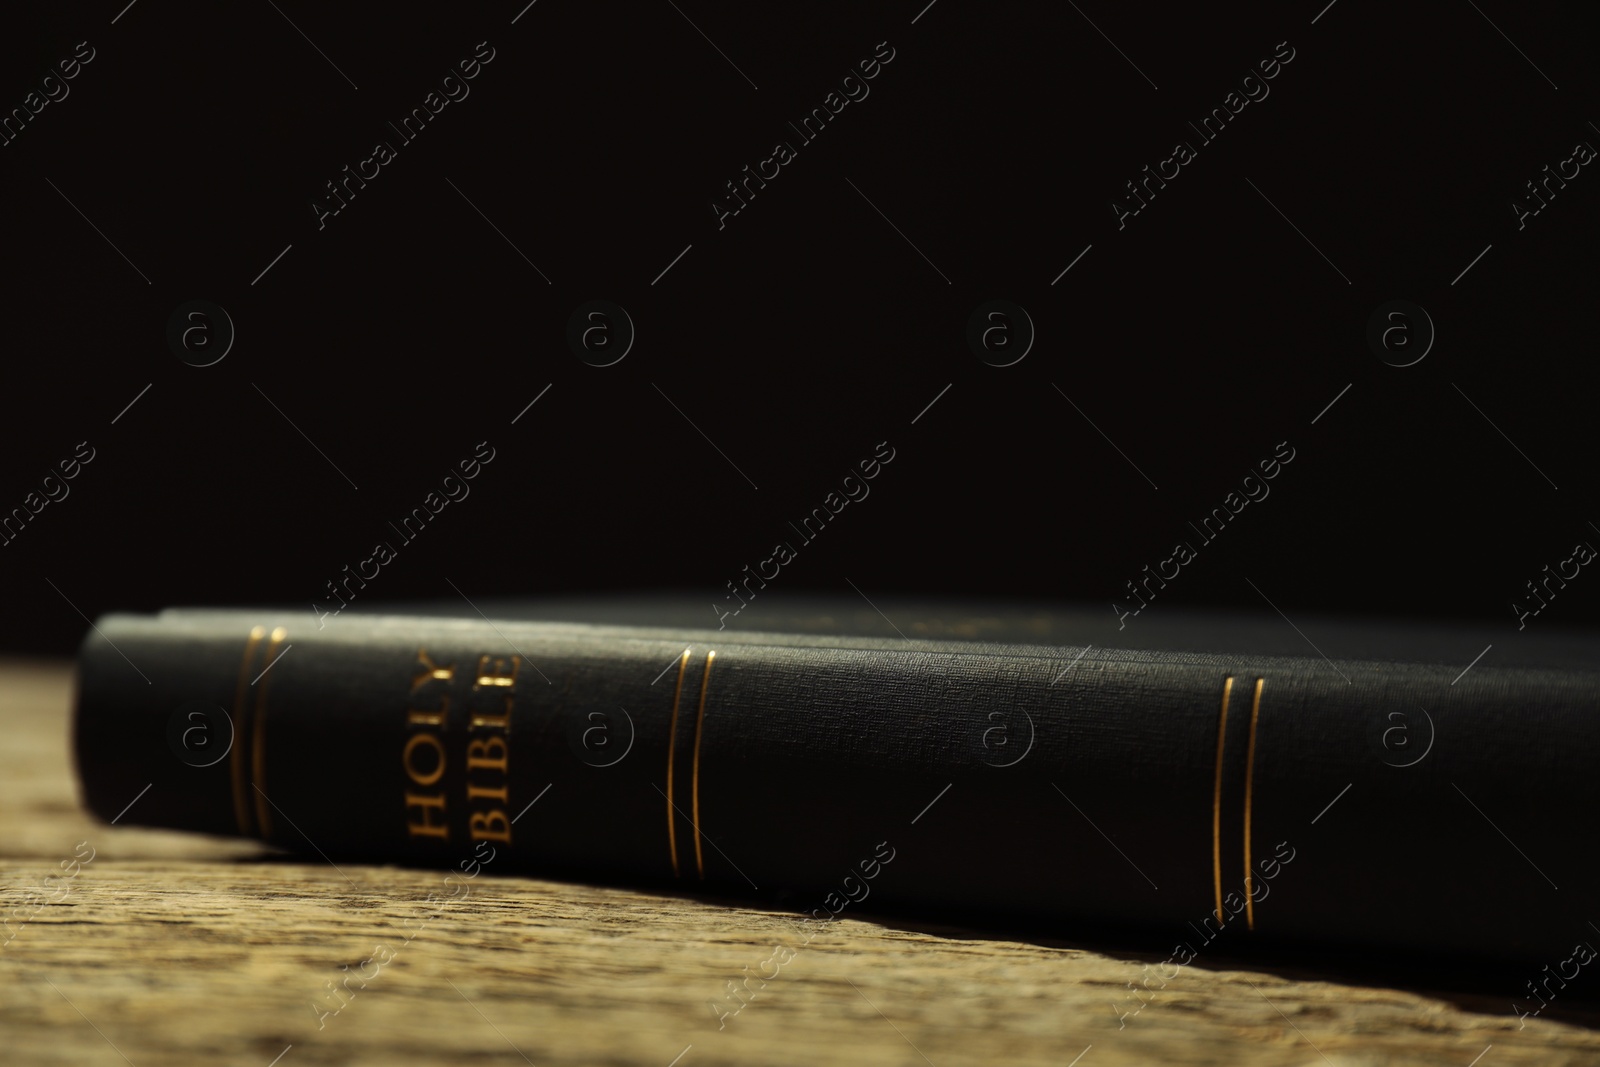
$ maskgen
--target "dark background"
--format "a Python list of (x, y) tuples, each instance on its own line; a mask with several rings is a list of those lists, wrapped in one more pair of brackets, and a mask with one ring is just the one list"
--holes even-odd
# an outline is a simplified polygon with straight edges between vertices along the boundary
[[(1511, 599), (1582, 540), (1600, 544), (1592, 486), (1598, 169), (1590, 164), (1519, 232), (1511, 201), (1582, 141), (1598, 146), (1594, 19), (1583, 5), (1345, 0), (1252, 6), (882, 4), (578, 3), (562, 0), (350, 11), (288, 0), (230, 5), (119, 0), (5, 14), (0, 108), (11, 109), (84, 39), (97, 55), (0, 155), (5, 245), (6, 398), (0, 512), (9, 512), (85, 440), (96, 458), (0, 552), (0, 647), (70, 653), (96, 614), (183, 604), (321, 603), (327, 584), (387, 539), (400, 550), (360, 599), (530, 596), (674, 586), (714, 601), (884, 440), (896, 458), (773, 583), (774, 589), (1071, 600), (1110, 604), (1182, 539), (1201, 550), (1152, 605), (1215, 604), (1308, 613), (1497, 620), (1516, 641)], [(581, 362), (564, 339), (572, 310), (593, 297), (625, 306), (638, 332), (627, 358), (605, 369)], [(993, 297), (1026, 307), (1038, 339), (1016, 366), (990, 367), (966, 345), (968, 314)], [(1425, 306), (1439, 337), (1420, 364), (1389, 367), (1366, 344), (1368, 315), (1395, 298)], [(194, 298), (224, 306), (238, 333), (225, 360), (201, 369), (181, 362), (165, 338), (173, 309)], [(1203, 548), (1189, 530), (1283, 440), (1296, 450), (1270, 491)], [(483, 40), (495, 58), (411, 145), (388, 130)], [(1296, 55), (1210, 146), (1188, 129), (1284, 40)], [(883, 40), (896, 55), (811, 145), (788, 130)], [(483, 441), (496, 458), (410, 545), (390, 530)], [(720, 231), (709, 203), (778, 140), (796, 142), (797, 158)], [(1111, 200), (1182, 138), (1199, 156), (1119, 232)], [(382, 138), (398, 157), (320, 230), (310, 203)], [(1528, 628), (1592, 620), (1600, 579), (1579, 575)]]

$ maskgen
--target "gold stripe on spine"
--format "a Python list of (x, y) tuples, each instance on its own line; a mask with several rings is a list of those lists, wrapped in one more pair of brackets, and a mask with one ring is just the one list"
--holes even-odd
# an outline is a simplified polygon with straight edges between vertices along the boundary
[[(260, 837), (265, 840), (271, 840), (272, 829), (267, 796), (265, 792), (264, 755), (264, 735), (267, 694), (270, 678), (266, 673), (259, 676), (254, 684), (258, 686), (253, 717), (251, 755), (252, 777), (255, 788), (255, 806)], [(273, 663), (274, 654), (286, 635), (285, 627), (277, 627), (271, 632), (267, 646), (263, 653), (263, 660), (270, 667)]]
[(666, 792), (669, 848), (675, 877), (681, 877), (676, 841), (675, 826), (676, 811), (673, 799), (675, 750), (679, 706), (685, 671), (690, 657), (690, 649), (686, 648), (681, 657), (674, 693), (669, 729), (669, 741), (667, 759)]
[(1216, 904), (1215, 913), (1219, 924), (1224, 922), (1222, 901), (1221, 846), (1220, 838), (1221, 822), (1222, 764), (1224, 749), (1226, 722), (1233, 680), (1231, 675), (1225, 679), (1222, 695), (1218, 726), (1213, 807), (1213, 845), (1214, 887)]
[(699, 808), (699, 793), (698, 784), (700, 760), (700, 746), (709, 678), (716, 652), (708, 651), (699, 695), (692, 764), (692, 818), (695, 835), (695, 852), (698, 875), (703, 880), (704, 874)]
[(1244, 801), (1244, 883), (1246, 902), (1247, 929), (1254, 930), (1251, 859), (1251, 833), (1253, 770), (1255, 751), (1257, 722), (1264, 679), (1258, 678), (1255, 683), (1252, 701), (1247, 750), (1247, 760)]
[(266, 632), (265, 627), (257, 626), (250, 631), (241, 660), (233, 705), (232, 729), (233, 735), (230, 757), (230, 769), (235, 813), (240, 835), (248, 837), (252, 835), (250, 793), (245, 773), (246, 743), (244, 732), (246, 725), (244, 706), (250, 665), (259, 642)]

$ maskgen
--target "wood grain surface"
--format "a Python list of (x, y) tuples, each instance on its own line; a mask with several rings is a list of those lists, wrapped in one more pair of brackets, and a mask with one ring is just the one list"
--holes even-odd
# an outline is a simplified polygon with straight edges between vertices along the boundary
[[(1119, 1020), (1149, 954), (860, 916), (839, 918), (805, 940), (789, 914), (760, 907), (482, 873), (451, 897), (439, 872), (288, 859), (246, 843), (96, 823), (80, 810), (69, 754), (71, 675), (66, 663), (0, 662), (0, 900), (1, 938), (0, 1063), (74, 1065), (525, 1064), (852, 1064), (1203, 1065), (1571, 1065), (1600, 1063), (1599, 1014), (1579, 1001), (1524, 1023), (1511, 1013), (1510, 997), (1440, 988), (1424, 991), (1315, 971), (1200, 959), (1155, 994), (1138, 1013)], [(749, 983), (743, 1007), (727, 993), (728, 981), (775, 972)]]

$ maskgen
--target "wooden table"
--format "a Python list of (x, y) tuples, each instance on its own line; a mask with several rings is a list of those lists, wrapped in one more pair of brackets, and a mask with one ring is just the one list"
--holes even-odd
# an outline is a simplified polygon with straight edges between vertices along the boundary
[[(466, 898), (434, 906), (442, 872), (286, 860), (248, 843), (96, 824), (80, 810), (69, 755), (71, 673), (65, 663), (9, 662), (0, 667), (0, 917), (11, 916), (0, 953), (0, 1063), (13, 1064), (254, 1065), (484, 1063), (679, 1065), (784, 1063), (1137, 1065), (1570, 1065), (1600, 1063), (1600, 1010), (1576, 1001), (1521, 1024), (1504, 997), (1332, 980), (1327, 972), (1213, 960), (1192, 964), (1134, 1017), (1116, 1017), (1149, 954), (859, 917), (840, 919), (803, 947), (783, 913), (762, 908), (484, 873)], [(794, 948), (793, 958), (735, 1014), (719, 1021), (709, 1006), (731, 980), (762, 969), (777, 944)], [(78, 872), (51, 886), (42, 907), (24, 905), (26, 890), (77, 857)]]

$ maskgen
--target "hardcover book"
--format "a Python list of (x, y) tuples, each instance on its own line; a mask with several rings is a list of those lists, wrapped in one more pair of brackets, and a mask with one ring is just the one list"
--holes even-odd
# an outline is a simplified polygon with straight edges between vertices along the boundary
[(896, 604), (765, 598), (735, 610), (666, 597), (446, 607), (415, 605), (326, 616), (300, 611), (180, 609), (99, 619), (80, 652), (75, 748), (86, 806), (103, 819), (252, 838), (313, 856), (700, 888), (778, 898), (815, 923), (855, 907), (899, 907), (1001, 923), (1136, 927), (1173, 937), (1193, 955), (1221, 933), (1263, 941), (1362, 943), (1446, 953), (1557, 960), (1600, 935), (1590, 923), (1600, 861), (1588, 846), (1600, 791), (1594, 636), (1553, 630), (1497, 641), (1469, 627), (1376, 625), (1168, 610), (1120, 620), (1102, 610)]

